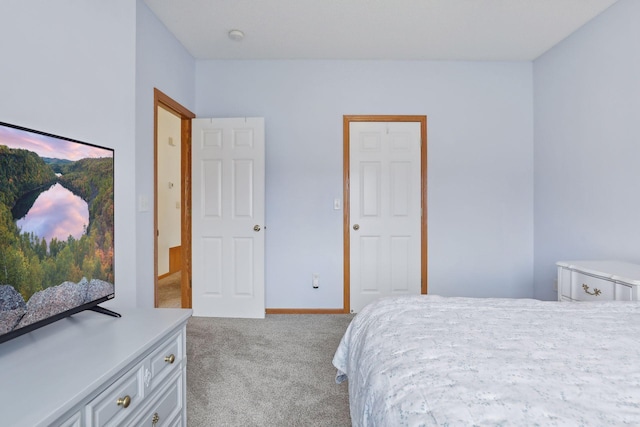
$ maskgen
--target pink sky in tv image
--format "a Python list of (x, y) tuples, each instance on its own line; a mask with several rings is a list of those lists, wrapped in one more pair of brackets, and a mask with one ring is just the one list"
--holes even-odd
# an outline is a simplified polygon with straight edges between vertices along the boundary
[(55, 184), (49, 190), (38, 197), (26, 216), (17, 221), (17, 226), (24, 231), (32, 232), (39, 237), (45, 239), (48, 243), (54, 237), (61, 241), (66, 241), (71, 234), (76, 240), (82, 236), (89, 221), (89, 214), (86, 202), (63, 187), (59, 184)]
[(70, 160), (74, 161), (87, 158), (113, 157), (113, 152), (109, 150), (77, 142), (72, 142), (57, 138), (3, 126), (0, 126), (0, 145), (4, 145), (10, 148), (16, 148), (25, 149), (36, 153), (41, 157), (45, 157)]

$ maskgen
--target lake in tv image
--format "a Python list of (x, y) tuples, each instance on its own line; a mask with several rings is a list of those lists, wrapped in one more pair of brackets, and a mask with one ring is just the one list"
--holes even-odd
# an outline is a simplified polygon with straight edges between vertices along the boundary
[(114, 173), (113, 150), (65, 138), (0, 123), (0, 337), (24, 327), (114, 294)]

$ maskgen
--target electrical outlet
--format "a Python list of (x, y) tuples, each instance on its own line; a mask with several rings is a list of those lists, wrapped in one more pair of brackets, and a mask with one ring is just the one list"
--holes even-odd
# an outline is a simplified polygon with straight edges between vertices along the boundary
[(315, 290), (316, 289), (319, 287), (319, 273), (313, 273), (312, 276), (312, 286)]

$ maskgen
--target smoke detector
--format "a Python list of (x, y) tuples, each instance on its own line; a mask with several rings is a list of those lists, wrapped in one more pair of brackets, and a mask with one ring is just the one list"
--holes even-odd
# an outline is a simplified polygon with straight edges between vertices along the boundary
[(228, 31), (228, 35), (229, 39), (236, 41), (242, 41), (244, 37), (244, 33), (240, 30), (235, 29)]

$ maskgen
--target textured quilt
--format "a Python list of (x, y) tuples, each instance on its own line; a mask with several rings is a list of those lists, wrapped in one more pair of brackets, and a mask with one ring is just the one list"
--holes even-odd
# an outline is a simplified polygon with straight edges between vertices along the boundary
[(576, 303), (513, 299), (448, 298), (433, 296), (411, 296), (378, 300), (366, 307), (354, 318), (344, 335), (332, 361), (337, 370), (336, 382), (348, 380), (351, 416), (354, 426), (394, 427), (399, 426), (579, 426), (640, 425), (640, 302)]

